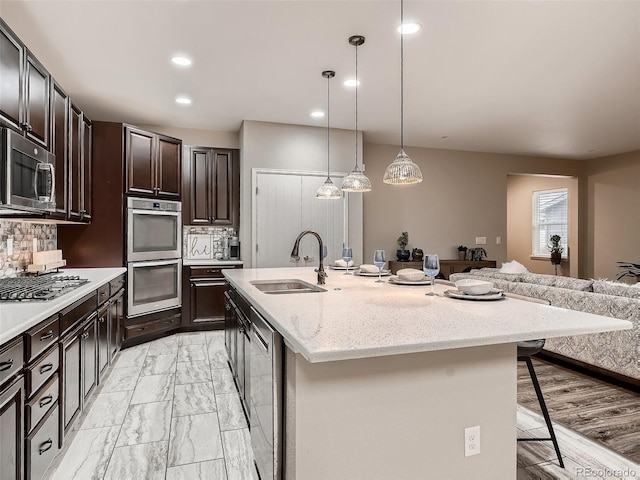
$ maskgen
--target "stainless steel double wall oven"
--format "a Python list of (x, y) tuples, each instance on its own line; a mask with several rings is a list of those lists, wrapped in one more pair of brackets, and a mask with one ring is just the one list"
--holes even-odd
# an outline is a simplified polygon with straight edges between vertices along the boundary
[(178, 202), (129, 197), (127, 203), (127, 262), (129, 291), (128, 298), (128, 317), (134, 317), (181, 306), (182, 236), (181, 202)]

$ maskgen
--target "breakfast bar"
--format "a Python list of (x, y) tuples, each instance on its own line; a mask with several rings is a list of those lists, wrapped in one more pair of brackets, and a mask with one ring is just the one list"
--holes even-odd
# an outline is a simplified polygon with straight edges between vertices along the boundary
[[(224, 271), (229, 284), (284, 338), (284, 429), (283, 466), (284, 478), (324, 479), (328, 478), (373, 479), (406, 478), (516, 478), (516, 341), (629, 329), (631, 322), (509, 298), (492, 301), (472, 301), (449, 298), (444, 293), (450, 286), (435, 284), (436, 297), (425, 296), (429, 287), (375, 282), (376, 278), (356, 276), (329, 270), (323, 292), (276, 294), (260, 291), (254, 283), (295, 279), (315, 285), (316, 274), (312, 268), (281, 268)], [(465, 456), (465, 428), (479, 426), (478, 454)]]

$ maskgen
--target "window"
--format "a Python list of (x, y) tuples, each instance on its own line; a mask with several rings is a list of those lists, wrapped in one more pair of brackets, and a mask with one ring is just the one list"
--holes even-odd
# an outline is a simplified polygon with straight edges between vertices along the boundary
[(533, 213), (532, 226), (532, 256), (539, 256), (550, 257), (549, 244), (549, 240), (552, 235), (559, 235), (561, 239), (560, 243), (563, 248), (562, 258), (568, 258), (568, 227), (567, 223), (568, 219), (568, 190), (564, 188), (560, 189), (539, 191), (533, 191), (533, 202), (532, 209)]

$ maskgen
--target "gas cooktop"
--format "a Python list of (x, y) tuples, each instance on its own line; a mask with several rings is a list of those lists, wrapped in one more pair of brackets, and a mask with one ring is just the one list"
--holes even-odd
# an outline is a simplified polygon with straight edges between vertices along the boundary
[(4, 278), (0, 279), (0, 301), (17, 301), (40, 300), (49, 300), (65, 294), (89, 281), (78, 276), (52, 275), (46, 275), (42, 276), (28, 277)]

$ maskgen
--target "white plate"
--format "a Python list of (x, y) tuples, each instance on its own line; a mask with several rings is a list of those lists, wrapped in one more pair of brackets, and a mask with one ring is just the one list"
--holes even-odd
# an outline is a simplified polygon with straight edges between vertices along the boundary
[(504, 293), (502, 290), (494, 289), (488, 293), (480, 295), (466, 294), (454, 289), (444, 291), (445, 295), (452, 298), (468, 300), (498, 300), (504, 298)]
[(397, 276), (393, 276), (389, 279), (389, 283), (400, 285), (416, 285), (420, 286), (421, 285), (429, 285), (431, 284), (431, 280), (427, 277), (425, 276), (424, 280), (414, 281), (401, 280)]
[[(335, 270), (347, 270), (347, 267), (340, 266), (336, 265), (330, 265), (329, 268)], [(359, 268), (353, 265), (351, 266), (349, 266), (349, 271), (352, 271)]]
[[(361, 272), (360, 270), (356, 269), (354, 273), (354, 275), (360, 276), (373, 277), (379, 277), (378, 272)], [(391, 275), (390, 270), (382, 270), (380, 276), (387, 276)]]

